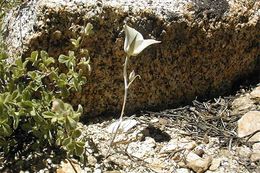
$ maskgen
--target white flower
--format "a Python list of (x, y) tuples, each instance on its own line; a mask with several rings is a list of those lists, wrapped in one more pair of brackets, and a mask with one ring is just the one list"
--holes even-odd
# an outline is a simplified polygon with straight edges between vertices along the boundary
[(157, 43), (160, 43), (160, 41), (157, 41), (153, 39), (144, 39), (142, 35), (138, 31), (133, 28), (130, 27), (126, 25), (124, 27), (125, 35), (124, 50), (128, 55), (129, 56), (136, 56), (140, 53), (147, 47), (150, 45)]

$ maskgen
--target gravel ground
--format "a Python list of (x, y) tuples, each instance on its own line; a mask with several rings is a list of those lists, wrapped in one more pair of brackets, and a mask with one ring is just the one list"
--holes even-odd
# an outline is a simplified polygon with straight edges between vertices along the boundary
[(236, 94), (224, 97), (220, 97), (202, 102), (194, 100), (192, 104), (174, 109), (169, 109), (159, 112), (141, 112), (125, 118), (124, 122), (129, 122), (126, 126), (128, 129), (118, 135), (108, 155), (107, 153), (112, 134), (109, 128), (116, 120), (111, 117), (100, 117), (96, 119), (89, 120), (86, 125), (81, 125), (84, 130), (84, 137), (87, 139), (85, 157), (85, 161), (80, 163), (74, 158), (66, 159), (65, 154), (61, 151), (49, 148), (33, 153), (27, 152), (20, 158), (13, 160), (6, 160), (6, 158), (1, 158), (1, 164), (2, 172), (53, 172), (62, 173), (85, 172), (93, 172), (97, 173), (101, 172), (112, 173), (130, 172), (135, 173), (165, 173), (171, 172), (181, 173), (204, 172), (210, 173), (217, 172), (228, 172), (259, 173), (260, 160), (253, 160), (252, 156), (253, 152), (253, 143), (248, 142), (248, 138), (238, 138), (236, 130), (237, 128), (237, 122), (246, 112), (253, 111), (260, 111), (260, 107), (259, 98), (250, 105), (242, 104), (240, 108), (236, 106), (239, 101), (244, 99), (250, 95), (257, 87), (240, 89)]

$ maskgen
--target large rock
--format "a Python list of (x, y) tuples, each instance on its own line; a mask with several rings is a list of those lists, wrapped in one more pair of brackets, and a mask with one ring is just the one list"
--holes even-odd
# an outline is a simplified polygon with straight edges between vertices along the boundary
[(191, 101), (197, 96), (206, 97), (229, 92), (235, 82), (253, 73), (259, 76), (260, 34), (260, 25), (259, 21), (260, 11), (260, 1), (250, 0), (102, 0), (31, 0), (12, 12), (6, 19), (5, 31), (5, 38), (10, 52), (21, 53), (26, 57), (32, 50), (47, 50), (49, 54), (56, 57), (61, 53), (66, 53), (70, 49), (69, 38), (75, 37), (76, 33), (85, 23), (90, 22), (94, 25), (95, 34), (83, 45), (90, 50), (91, 58), (92, 72), (82, 94), (77, 94), (71, 97), (71, 103), (84, 105), (87, 115), (94, 115), (106, 112), (119, 112), (122, 102), (123, 90), (122, 67), (124, 60), (123, 44), (124, 36), (122, 29), (124, 22), (133, 27), (143, 34), (145, 38), (154, 38), (163, 42), (159, 45), (154, 45), (147, 49), (139, 56), (131, 59), (129, 69), (134, 69), (143, 78), (132, 85), (127, 104), (127, 111), (135, 111), (139, 109), (164, 108)]
[[(259, 130), (260, 130), (260, 111), (249, 111), (241, 117), (238, 121), (238, 130), (237, 128), (238, 137), (244, 137), (253, 133)], [(259, 142), (260, 140), (260, 133), (258, 132), (249, 139), (249, 141), (255, 142)]]

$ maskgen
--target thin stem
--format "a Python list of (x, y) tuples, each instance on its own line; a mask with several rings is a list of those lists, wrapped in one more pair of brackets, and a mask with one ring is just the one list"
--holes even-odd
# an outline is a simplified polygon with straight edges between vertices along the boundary
[(126, 56), (123, 70), (124, 84), (124, 96), (123, 103), (120, 116), (118, 124), (116, 127), (114, 134), (110, 143), (108, 151), (106, 155), (106, 157), (107, 157), (109, 153), (114, 141), (116, 136), (117, 136), (119, 128), (120, 127), (122, 122), (125, 109), (126, 101), (127, 101), (128, 85), (127, 67), (127, 65), (129, 57), (127, 56)]
[(126, 56), (124, 66), (123, 72), (124, 80), (124, 86), (125, 90), (124, 94), (124, 98), (121, 112), (120, 119), (124, 118), (123, 117), (126, 103), (128, 90), (128, 82), (127, 78), (128, 80), (127, 74), (127, 70), (128, 56)]
[(141, 76), (140, 75), (136, 75), (133, 80), (131, 80), (128, 84), (128, 89), (133, 82), (134, 82), (137, 77), (139, 77), (141, 80)]

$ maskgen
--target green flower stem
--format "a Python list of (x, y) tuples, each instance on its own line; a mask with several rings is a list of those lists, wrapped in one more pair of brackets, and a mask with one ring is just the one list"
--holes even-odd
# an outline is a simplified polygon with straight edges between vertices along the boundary
[(124, 98), (122, 108), (120, 118), (120, 123), (122, 120), (122, 116), (123, 118), (126, 103), (128, 91), (129, 86), (128, 84), (127, 69), (127, 65), (129, 57), (127, 56), (126, 55), (124, 66), (123, 72), (124, 82), (124, 89), (125, 87)]
[(123, 103), (120, 116), (118, 124), (116, 127), (114, 134), (110, 143), (108, 151), (106, 155), (106, 157), (107, 157), (109, 153), (114, 141), (116, 136), (117, 136), (119, 128), (120, 127), (122, 122), (125, 109), (125, 107), (127, 99), (128, 90), (129, 86), (128, 84), (127, 67), (128, 59), (131, 57), (127, 55), (125, 59), (124, 67), (123, 69), (124, 85), (124, 96)]

